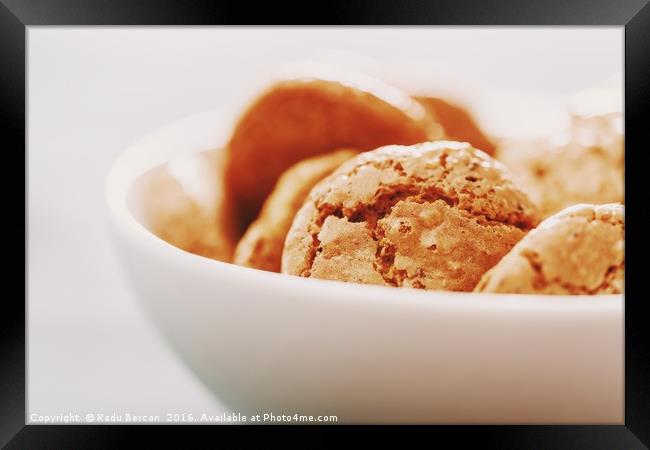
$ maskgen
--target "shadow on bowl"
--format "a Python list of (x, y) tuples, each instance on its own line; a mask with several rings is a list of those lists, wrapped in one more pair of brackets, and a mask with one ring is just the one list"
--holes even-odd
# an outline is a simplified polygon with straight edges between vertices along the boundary
[(202, 381), (235, 411), (243, 414), (336, 415), (339, 423), (623, 423), (623, 298), (617, 295), (592, 297), (500, 295), (423, 291), (305, 279), (240, 267), (186, 252), (158, 237), (142, 214), (142, 197), (138, 197), (136, 182), (144, 173), (177, 156), (219, 147), (226, 140), (215, 129), (228, 116), (219, 111), (208, 111), (165, 127), (133, 145), (116, 161), (107, 178), (106, 190), (112, 233), (121, 265), (137, 298), (166, 339)]

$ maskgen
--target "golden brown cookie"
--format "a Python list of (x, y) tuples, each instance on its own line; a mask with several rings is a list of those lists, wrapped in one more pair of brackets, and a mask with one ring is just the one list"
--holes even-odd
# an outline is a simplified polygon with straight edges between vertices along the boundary
[(571, 127), (566, 136), (557, 136), (547, 139), (524, 142), (505, 142), (498, 150), (497, 156), (511, 171), (517, 182), (523, 186), (541, 209), (543, 216), (547, 217), (569, 206), (579, 203), (590, 203), (595, 204), (624, 202), (624, 149), (622, 123), (622, 116), (619, 112), (597, 116), (573, 116)]
[(258, 217), (249, 227), (237, 245), (233, 260), (234, 264), (280, 273), (282, 252), (286, 236), (291, 226), (294, 216), (315, 184), (329, 174), (343, 163), (359, 152), (345, 149), (306, 159), (295, 164), (285, 171), (278, 180), (274, 189), (266, 200)]
[(317, 184), (296, 216), (286, 240), (282, 261), (282, 272), (293, 275), (354, 282), (432, 289), (471, 291), (484, 273), (501, 259), (538, 221), (536, 209), (524, 193), (511, 182), (503, 166), (483, 152), (475, 149), (465, 143), (439, 141), (410, 146), (388, 146), (358, 155)]
[(280, 81), (269, 88), (247, 109), (237, 124), (229, 142), (229, 157), (226, 175), (236, 201), (238, 222), (243, 229), (256, 217), (263, 202), (272, 189), (279, 175), (291, 165), (303, 159), (340, 148), (353, 148), (364, 151), (388, 144), (412, 144), (440, 137), (440, 127), (433, 124), (422, 106), (397, 89), (366, 77), (359, 79), (341, 79), (299, 78)]
[(624, 262), (624, 207), (620, 204), (592, 205), (583, 204), (570, 207), (546, 219), (515, 246), (497, 265), (484, 275), (475, 290), (479, 292), (543, 294), (614, 294), (623, 292)]
[(470, 144), (474, 147), (483, 151), (490, 155), (494, 155), (496, 148), (495, 144), (485, 135), (469, 112), (461, 106), (440, 98), (428, 97), (413, 97), (418, 101), (425, 106), (434, 120), (435, 120), (443, 127), (445, 138), (451, 140), (471, 143)]
[(135, 197), (139, 198), (136, 214), (146, 227), (156, 235), (167, 242), (188, 252), (223, 261), (230, 261), (233, 253), (235, 241), (234, 224), (230, 203), (223, 181), (223, 165), (224, 153), (221, 149), (207, 152), (179, 156), (143, 175), (135, 184)]

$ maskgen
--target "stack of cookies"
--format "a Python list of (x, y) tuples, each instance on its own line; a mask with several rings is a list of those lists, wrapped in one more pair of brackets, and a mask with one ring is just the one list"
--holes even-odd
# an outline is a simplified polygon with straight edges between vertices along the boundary
[(224, 152), (206, 153), (203, 163), (211, 163), (208, 175), (199, 169), (192, 181), (206, 180), (191, 192), (176, 178), (171, 164), (156, 169), (141, 182), (149, 192), (149, 227), (160, 237), (186, 251), (248, 267), (296, 276), (420, 289), (506, 293), (575, 294), (623, 293), (624, 265), (623, 172), (623, 141), (620, 112), (593, 116), (575, 115), (565, 143), (552, 145), (553, 140), (505, 141), (486, 135), (467, 109), (447, 99), (413, 96), (365, 76), (320, 77), (316, 76), (281, 80), (260, 94), (240, 117)]

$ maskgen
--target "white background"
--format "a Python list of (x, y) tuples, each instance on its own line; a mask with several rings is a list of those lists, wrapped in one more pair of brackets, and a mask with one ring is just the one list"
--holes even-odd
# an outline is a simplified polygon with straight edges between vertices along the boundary
[[(407, 85), (449, 90), (468, 101), (516, 98), (517, 115), (553, 123), (547, 103), (579, 90), (600, 84), (623, 71), (623, 28), (378, 28), (322, 28), (289, 30), (280, 28), (70, 28), (28, 27), (28, 412), (43, 415), (92, 412), (146, 414), (222, 412), (224, 408), (163, 343), (124, 282), (108, 238), (102, 183), (113, 159), (130, 143), (162, 125), (187, 115), (223, 105), (240, 105), (267, 74), (283, 64), (307, 58), (345, 62), (393, 81), (400, 79)], [(481, 108), (480, 115), (486, 125), (493, 118)]]

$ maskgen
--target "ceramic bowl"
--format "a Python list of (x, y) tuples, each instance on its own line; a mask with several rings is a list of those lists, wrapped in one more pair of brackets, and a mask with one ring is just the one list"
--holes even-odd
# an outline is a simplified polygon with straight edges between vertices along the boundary
[(219, 399), (240, 414), (336, 415), (339, 423), (622, 423), (624, 407), (623, 372), (623, 295), (579, 296), (502, 295), (424, 291), (306, 279), (250, 269), (190, 254), (159, 239), (137, 220), (130, 198), (134, 181), (149, 169), (178, 154), (217, 148), (225, 144), (228, 115), (217, 109), (193, 116), (156, 131), (130, 147), (116, 160), (106, 179), (106, 192), (112, 232), (121, 264), (138, 300), (174, 350)]

